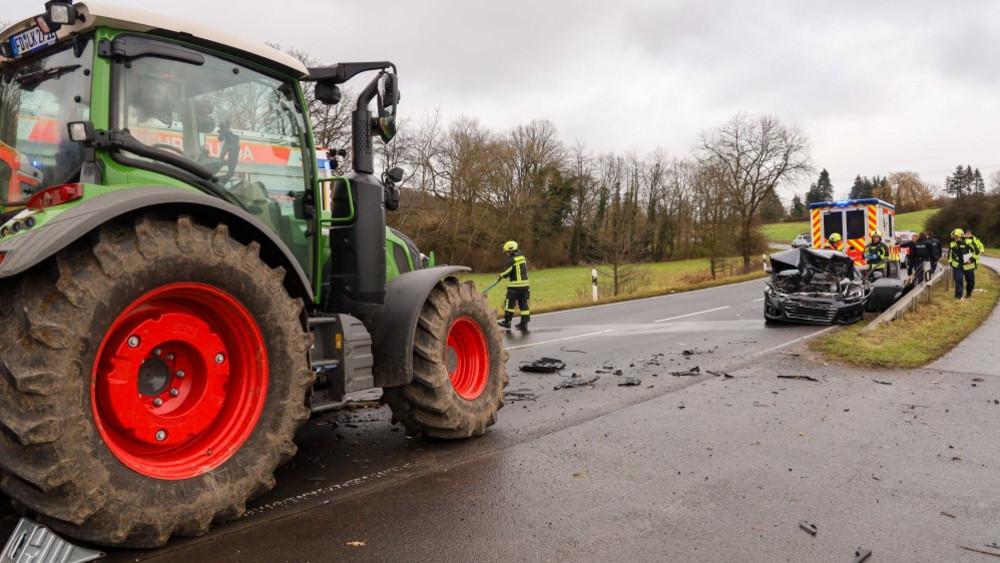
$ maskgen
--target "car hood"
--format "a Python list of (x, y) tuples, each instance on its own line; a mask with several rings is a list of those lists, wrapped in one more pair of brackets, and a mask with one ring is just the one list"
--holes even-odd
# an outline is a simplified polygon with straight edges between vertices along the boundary
[(854, 280), (862, 277), (851, 258), (842, 252), (833, 250), (825, 250), (809, 248), (793, 248), (770, 255), (771, 266), (774, 274), (790, 270), (795, 270), (803, 274), (807, 272), (822, 273)]

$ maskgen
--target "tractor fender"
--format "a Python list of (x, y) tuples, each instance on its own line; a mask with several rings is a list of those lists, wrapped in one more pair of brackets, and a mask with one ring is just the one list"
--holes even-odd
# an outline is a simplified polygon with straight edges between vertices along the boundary
[(187, 189), (165, 186), (146, 187), (123, 189), (84, 201), (67, 210), (40, 227), (25, 231), (20, 235), (0, 243), (0, 253), (7, 252), (0, 266), (0, 279), (15, 276), (40, 263), (107, 222), (140, 212), (153, 210), (181, 214), (187, 214), (214, 222), (226, 223), (234, 237), (245, 243), (255, 239), (261, 246), (261, 257), (272, 266), (283, 266), (287, 272), (295, 272), (284, 281), (293, 296), (312, 301), (313, 293), (309, 279), (286, 245), (261, 221), (245, 211), (216, 197)]
[(413, 377), (412, 351), (414, 343), (414, 336), (419, 316), (427, 298), (435, 286), (442, 280), (462, 271), (470, 271), (471, 268), (463, 266), (439, 266), (409, 272), (399, 275), (387, 284), (385, 304), (382, 313), (377, 317), (372, 335), (372, 346), (374, 354), (373, 373), (376, 387), (391, 387), (409, 384)]

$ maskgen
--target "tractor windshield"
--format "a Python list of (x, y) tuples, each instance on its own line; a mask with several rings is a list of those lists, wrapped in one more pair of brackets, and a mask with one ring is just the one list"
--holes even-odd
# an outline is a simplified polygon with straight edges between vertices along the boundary
[(25, 203), (32, 195), (45, 188), (73, 181), (79, 172), (84, 157), (79, 144), (68, 140), (67, 122), (89, 119), (91, 82), (90, 72), (92, 40), (77, 41), (75, 48), (68, 45), (54, 52), (50, 50), (37, 56), (29, 56), (5, 65), (0, 76), (0, 207), (16, 206)]

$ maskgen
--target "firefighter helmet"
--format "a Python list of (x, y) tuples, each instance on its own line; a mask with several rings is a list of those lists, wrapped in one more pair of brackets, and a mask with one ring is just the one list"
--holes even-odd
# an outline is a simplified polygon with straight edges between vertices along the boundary
[(954, 230), (953, 229), (952, 235), (953, 239), (955, 237), (963, 237), (964, 233), (962, 229), (958, 228)]
[(831, 234), (828, 238), (828, 240), (832, 243), (840, 242), (841, 240), (841, 236), (840, 234), (835, 232)]
[(882, 235), (880, 231), (878, 230), (876, 230), (871, 233), (872, 238), (878, 236), (876, 237), (882, 238)]
[(512, 241), (507, 241), (503, 246), (503, 250), (509, 252), (516, 251), (518, 248), (518, 244), (514, 241), (510, 240)]

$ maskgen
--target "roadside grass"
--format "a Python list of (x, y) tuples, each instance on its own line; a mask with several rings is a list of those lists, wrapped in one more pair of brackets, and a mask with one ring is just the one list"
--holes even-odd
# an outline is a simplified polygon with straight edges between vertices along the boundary
[(921, 295), (917, 311), (908, 312), (900, 319), (884, 324), (862, 337), (860, 332), (875, 316), (812, 340), (809, 345), (810, 350), (820, 353), (826, 360), (862, 367), (884, 369), (907, 369), (920, 367), (941, 357), (974, 331), (990, 314), (1000, 298), (1000, 277), (992, 268), (984, 267), (977, 270), (976, 289), (973, 299), (956, 301), (952, 295), (953, 288), (945, 290), (945, 284), (940, 282), (932, 288), (932, 301), (928, 304)]
[[(810, 225), (808, 220), (798, 222), (762, 224), (761, 230), (767, 240), (784, 244), (790, 243), (800, 233), (810, 233)], [(920, 211), (897, 214), (895, 227), (896, 231), (905, 230), (918, 232), (924, 230), (924, 224), (929, 217), (936, 213), (938, 209), (926, 209)]]
[[(584, 266), (529, 270), (529, 279), (531, 283), (531, 299), (530, 306), (533, 314), (588, 306), (598, 304), (630, 300), (699, 289), (765, 277), (761, 268), (747, 274), (738, 274), (742, 267), (742, 260), (738, 258), (726, 258), (716, 280), (711, 279), (709, 273), (709, 261), (705, 259), (688, 260), (636, 265), (636, 278), (631, 292), (612, 297), (612, 281), (610, 277), (598, 273), (599, 300), (596, 304), (592, 299), (591, 266)], [(461, 279), (474, 281), (478, 290), (482, 291), (496, 280), (497, 273), (461, 274)], [(496, 309), (501, 310), (506, 291), (506, 281), (502, 281), (487, 294), (490, 305)], [(598, 270), (608, 270), (603, 266)]]

